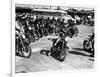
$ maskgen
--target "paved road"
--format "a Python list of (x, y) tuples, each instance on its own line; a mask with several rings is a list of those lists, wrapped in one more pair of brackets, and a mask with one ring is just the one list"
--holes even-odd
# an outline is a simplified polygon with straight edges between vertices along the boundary
[(46, 50), (50, 49), (50, 48), (52, 44), (53, 43), (49, 40), (47, 39), (50, 37), (55, 37), (53, 36), (44, 37), (35, 42), (30, 44), (30, 45), (32, 49), (32, 56), (29, 58), (28, 59), (16, 56), (16, 70), (17, 74), (19, 72), (37, 72), (42, 71), (57, 70), (66, 70), (81, 69), (92, 69), (94, 65), (94, 58), (89, 57), (90, 53), (84, 51), (83, 47), (82, 43), (83, 44), (84, 39), (88, 37), (88, 34), (91, 34), (94, 30), (94, 28), (92, 27), (88, 27), (80, 25), (78, 26), (79, 30), (79, 34), (78, 37), (75, 37), (71, 39), (69, 39), (68, 46), (70, 47), (69, 52), (69, 56), (68, 54), (64, 62), (60, 62), (52, 57), (51, 56), (47, 56), (42, 54), (40, 54), (40, 50), (43, 49), (48, 49)]

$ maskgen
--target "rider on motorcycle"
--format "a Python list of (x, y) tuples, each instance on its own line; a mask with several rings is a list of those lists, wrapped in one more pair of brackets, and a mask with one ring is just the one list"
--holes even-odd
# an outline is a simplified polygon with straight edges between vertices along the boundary
[(51, 56), (58, 58), (58, 60), (63, 61), (64, 61), (65, 58), (68, 53), (68, 51), (69, 47), (67, 46), (68, 38), (65, 38), (65, 37), (64, 33), (60, 33), (58, 38), (56, 39), (52, 39), (53, 43), (53, 45), (51, 49)]

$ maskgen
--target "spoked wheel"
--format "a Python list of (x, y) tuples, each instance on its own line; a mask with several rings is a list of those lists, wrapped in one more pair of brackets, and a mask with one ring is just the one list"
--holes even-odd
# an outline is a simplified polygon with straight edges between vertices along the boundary
[(35, 41), (35, 37), (33, 36), (31, 36), (31, 42), (34, 42)]
[(48, 35), (48, 33), (47, 29), (44, 28), (43, 31), (43, 35), (46, 36)]
[(28, 43), (31, 43), (31, 39), (28, 33), (26, 33), (25, 36), (25, 40), (24, 41)]
[(17, 39), (16, 38), (16, 42), (15, 49), (16, 47), (15, 51), (15, 55), (18, 56), (23, 57), (21, 50), (22, 47), (23, 46), (19, 44), (19, 41), (21, 40)]
[(39, 38), (42, 38), (43, 37), (42, 30), (40, 29), (38, 29), (37, 32), (39, 34)]
[(28, 46), (26, 46), (25, 49), (22, 49), (22, 53), (23, 57), (28, 58), (31, 56), (31, 48)]
[(86, 40), (85, 40), (83, 44), (83, 46), (86, 51), (90, 51), (91, 49), (91, 42)]
[(39, 40), (40, 35), (38, 31), (36, 29), (34, 34), (35, 40)]
[(33, 40), (33, 36), (31, 35), (29, 35), (29, 42), (32, 42)]
[(17, 45), (16, 50), (16, 56), (24, 57), (23, 56), (23, 55), (21, 51)]

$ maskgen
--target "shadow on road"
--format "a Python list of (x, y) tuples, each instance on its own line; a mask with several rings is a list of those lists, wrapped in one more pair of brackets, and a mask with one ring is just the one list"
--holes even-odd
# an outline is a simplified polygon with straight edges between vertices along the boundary
[(47, 56), (51, 56), (49, 55), (50, 51), (51, 50), (42, 50), (41, 49), (40, 54), (43, 54)]
[(74, 50), (80, 51), (84, 51), (84, 49), (82, 48), (71, 48)]
[(25, 71), (18, 71), (20, 72), (15, 72), (18, 73), (28, 73)]
[(88, 56), (90, 56), (86, 54), (81, 52), (75, 51), (69, 51), (69, 53), (77, 55)]
[(93, 59), (89, 59), (90, 61), (94, 61), (94, 57)]
[(41, 54), (48, 56), (50, 56), (56, 60), (60, 62), (62, 61), (59, 61), (58, 57), (54, 55), (50, 55), (51, 53), (51, 51), (49, 50), (41, 50), (40, 53)]

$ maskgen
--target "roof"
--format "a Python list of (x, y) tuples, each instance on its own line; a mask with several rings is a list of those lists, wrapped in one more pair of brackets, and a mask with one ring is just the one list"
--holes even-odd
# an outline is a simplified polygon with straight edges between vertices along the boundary
[(26, 13), (31, 13), (32, 9), (27, 7), (28, 8), (20, 7), (16, 7), (15, 11), (16, 9), (16, 13), (20, 13), (18, 12), (23, 13), (25, 12)]
[(36, 11), (47, 12), (54, 12), (65, 13), (67, 14), (68, 13), (62, 10), (56, 10), (44, 9), (34, 9), (31, 11)]

